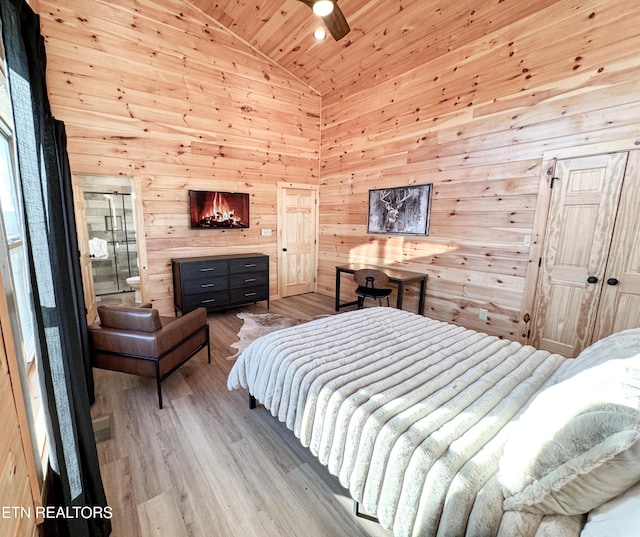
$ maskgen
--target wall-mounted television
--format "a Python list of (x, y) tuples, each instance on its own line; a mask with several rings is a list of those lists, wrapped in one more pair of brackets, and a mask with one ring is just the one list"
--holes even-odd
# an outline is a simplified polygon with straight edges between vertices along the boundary
[(192, 229), (236, 229), (249, 228), (249, 208), (250, 202), (248, 193), (189, 190), (190, 221)]

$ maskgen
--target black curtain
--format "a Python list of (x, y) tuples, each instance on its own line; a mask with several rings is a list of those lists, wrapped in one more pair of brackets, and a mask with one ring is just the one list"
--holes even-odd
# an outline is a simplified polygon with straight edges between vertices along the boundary
[(38, 370), (43, 387), (47, 416), (52, 468), (54, 472), (54, 488), (60, 492), (54, 503), (73, 516), (55, 517), (55, 527), (48, 530), (57, 535), (75, 537), (111, 535), (111, 527), (99, 467), (90, 414), (90, 405), (93, 401), (93, 384), (74, 215), (70, 171), (66, 148), (65, 126), (51, 115), (46, 86), (46, 59), (43, 39), (40, 33), (39, 18), (23, 0), (0, 0), (3, 42), (9, 71), (8, 75), (14, 118), (19, 170), (26, 223), (26, 241), (30, 262), (31, 279), (39, 339)]

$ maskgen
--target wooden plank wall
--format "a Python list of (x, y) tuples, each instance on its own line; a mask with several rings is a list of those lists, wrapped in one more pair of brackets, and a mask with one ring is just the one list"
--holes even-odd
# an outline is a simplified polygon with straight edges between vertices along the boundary
[[(525, 19), (497, 28), (483, 19), (488, 32), (469, 44), (453, 48), (436, 60), (424, 64), (407, 54), (401, 75), (374, 71), (323, 96), (321, 157), (319, 286), (322, 293), (333, 294), (335, 265), (354, 261), (397, 265), (429, 275), (426, 314), (515, 340), (523, 302), (525, 274), (530, 261), (526, 237), (533, 234), (535, 210), (544, 157), (598, 152), (640, 146), (640, 25), (640, 4), (634, 0), (613, 1), (589, 0), (582, 2), (560, 1)], [(367, 235), (367, 189), (424, 183), (434, 183), (430, 233), (427, 238)], [(494, 2), (495, 10), (516, 9), (517, 2)], [(416, 290), (407, 296), (409, 307), (416, 307)], [(488, 321), (479, 321), (479, 308), (488, 310)], [(475, 22), (470, 14), (466, 26), (472, 28)]]
[[(66, 124), (72, 173), (78, 174), (132, 177), (142, 198), (144, 228), (139, 234), (145, 259), (141, 259), (141, 271), (148, 297), (164, 314), (173, 314), (173, 306), (170, 258), (260, 251), (271, 256), (271, 295), (277, 295), (276, 236), (276, 182), (319, 183), (320, 96), (288, 73), (279, 68), (189, 4), (175, 0), (156, 2), (149, 0), (72, 0), (58, 1), (40, 0), (41, 28), (46, 40), (48, 64), (47, 79), (53, 113)], [(187, 189), (250, 192), (251, 226), (248, 230), (189, 230)], [(271, 236), (261, 236), (261, 227), (275, 230)]]
[[(30, 447), (30, 440), (24, 407), (23, 396), (13, 338), (11, 334), (9, 311), (4, 292), (4, 285), (0, 279), (0, 289), (3, 293), (0, 299), (0, 429), (2, 433), (0, 437), (0, 508), (4, 509), (0, 517), (0, 529), (3, 536), (32, 536), (37, 534), (37, 518), (35, 510), (34, 495), (39, 492), (37, 484), (33, 489), (32, 484), (37, 483), (38, 477), (35, 472), (33, 451)], [(37, 497), (38, 505), (41, 505), (40, 498)]]
[[(170, 257), (256, 251), (271, 255), (271, 293), (277, 295), (276, 235), (260, 237), (260, 227), (276, 229), (276, 182), (320, 183), (319, 291), (334, 294), (334, 265), (350, 261), (398, 265), (429, 274), (427, 310), (430, 315), (514, 339), (521, 312), (530, 250), (525, 238), (533, 233), (539, 182), (546, 156), (635, 146), (639, 116), (637, 71), (640, 61), (637, 1), (598, 0), (546, 2), (538, 13), (505, 25), (504, 9), (517, 11), (517, 2), (493, 2), (499, 27), (486, 9), (477, 21), (470, 12), (456, 28), (472, 28), (475, 40), (451, 39), (452, 46), (440, 58), (423, 63), (409, 51), (395, 63), (392, 73), (376, 68), (320, 96), (214, 23), (196, 8), (177, 0), (40, 1), (43, 33), (47, 38), (48, 80), (54, 114), (67, 124), (72, 171), (79, 174), (132, 176), (141, 193), (144, 223), (142, 275), (151, 299), (165, 313), (172, 312)], [(429, 182), (435, 185), (429, 238), (379, 236), (366, 234), (367, 190), (373, 188)], [(246, 232), (189, 231), (186, 189), (248, 190), (252, 195), (252, 228)], [(409, 308), (416, 304), (415, 288), (406, 297)], [(489, 311), (487, 322), (477, 318), (480, 307)], [(353, 68), (353, 60), (345, 53), (345, 68)]]
[[(0, 429), (2, 433), (0, 437), (0, 507), (4, 509), (0, 522), (0, 529), (3, 536), (28, 536), (37, 534), (35, 506), (30, 485), (30, 468), (27, 463), (27, 458), (33, 459), (32, 451), (26, 449), (21, 434), (21, 427), (28, 427), (24, 422), (24, 411), (19, 422), (19, 414), (14, 392), (14, 386), (18, 395), (22, 395), (21, 390), (11, 382), (19, 382), (19, 372), (9, 368), (7, 353), (14, 352), (8, 344), (14, 342), (7, 332), (10, 331), (9, 317), (5, 299), (3, 297), (0, 309)], [(23, 405), (22, 401), (18, 398), (18, 404)]]

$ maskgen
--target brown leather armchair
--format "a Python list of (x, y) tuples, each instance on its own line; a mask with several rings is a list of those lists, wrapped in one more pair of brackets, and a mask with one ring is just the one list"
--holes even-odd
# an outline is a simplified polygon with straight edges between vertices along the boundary
[(163, 408), (161, 382), (202, 349), (207, 346), (208, 362), (211, 363), (209, 333), (206, 308), (198, 308), (179, 318), (159, 316), (158, 310), (147, 307), (99, 306), (100, 325), (89, 326), (92, 361), (93, 367), (148, 377), (156, 378), (159, 408)]

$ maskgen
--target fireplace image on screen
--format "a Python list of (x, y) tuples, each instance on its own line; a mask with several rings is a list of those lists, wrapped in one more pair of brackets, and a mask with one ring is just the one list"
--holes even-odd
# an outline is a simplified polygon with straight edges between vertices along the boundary
[(206, 228), (223, 229), (234, 228), (249, 228), (249, 193), (207, 191), (199, 191), (189, 190), (191, 229)]

